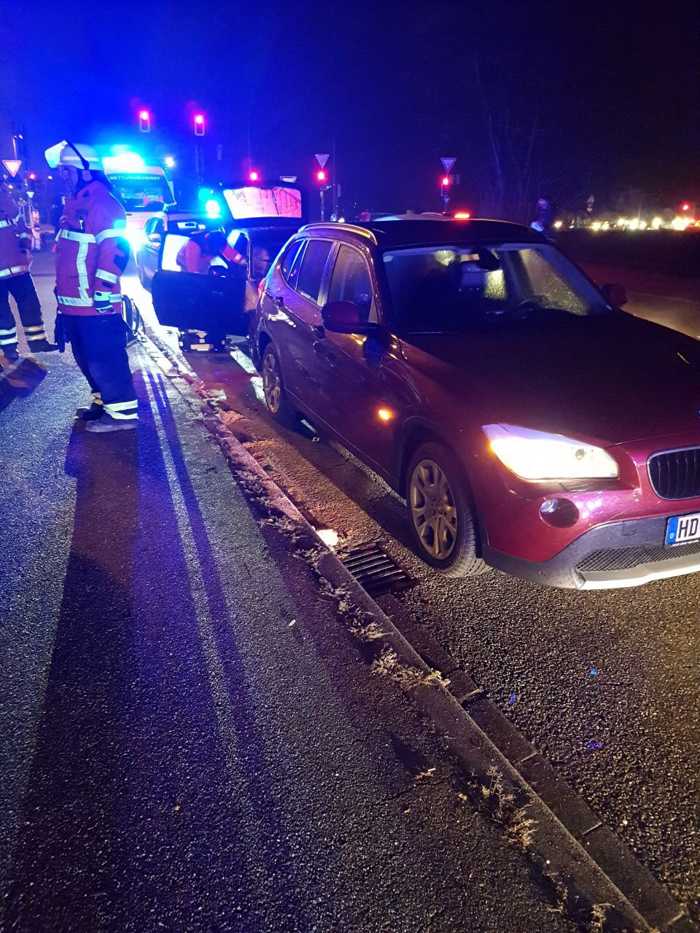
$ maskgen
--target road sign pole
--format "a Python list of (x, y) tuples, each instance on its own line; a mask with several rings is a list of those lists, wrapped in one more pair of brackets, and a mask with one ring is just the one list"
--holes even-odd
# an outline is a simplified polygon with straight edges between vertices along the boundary
[(332, 186), (332, 218), (337, 221), (338, 217), (338, 184), (337, 171), (336, 148), (336, 141), (334, 136), (333, 141), (333, 163)]
[[(320, 192), (320, 201), (321, 221), (325, 221), (325, 189), (329, 187), (325, 182), (326, 179), (319, 177), (321, 183)], [(314, 157), (320, 168), (321, 172), (317, 173), (320, 177), (330, 157), (330, 153), (316, 153)]]
[[(457, 160), (456, 157), (441, 157), (440, 159), (444, 173), (440, 188), (441, 192), (441, 198), (444, 212), (447, 212), (450, 201), (450, 189), (452, 182), (452, 170)], [(443, 183), (444, 178), (448, 179), (447, 184)]]

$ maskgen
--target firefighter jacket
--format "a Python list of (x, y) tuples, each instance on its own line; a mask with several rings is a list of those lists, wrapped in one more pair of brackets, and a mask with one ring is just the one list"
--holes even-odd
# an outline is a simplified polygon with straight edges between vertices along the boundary
[(207, 274), (213, 257), (204, 252), (199, 242), (194, 238), (190, 238), (181, 248), (178, 252), (176, 259), (177, 265), (185, 272), (199, 274)]
[(14, 199), (5, 186), (0, 185), (0, 279), (24, 274), (29, 272), (31, 252), (31, 237), (22, 218)]
[[(207, 246), (211, 249), (211, 234), (199, 234), (191, 238), (182, 246), (177, 255), (176, 262), (182, 271), (197, 274), (207, 274), (212, 266), (218, 265), (225, 268), (231, 266), (247, 266), (245, 254), (237, 248), (241, 235), (235, 230), (228, 238), (220, 252), (214, 253), (207, 252)], [(237, 241), (232, 244), (231, 239)]]
[(123, 313), (120, 280), (129, 258), (129, 246), (126, 237), (126, 216), (123, 207), (102, 182), (94, 180), (82, 188), (74, 197), (67, 202), (56, 239), (56, 294), (59, 310), (68, 315), (90, 316)]

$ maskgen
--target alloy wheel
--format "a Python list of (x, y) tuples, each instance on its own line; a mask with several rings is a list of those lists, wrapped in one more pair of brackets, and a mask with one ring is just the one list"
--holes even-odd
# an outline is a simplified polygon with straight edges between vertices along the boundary
[(263, 390), (266, 403), (269, 411), (274, 415), (279, 413), (282, 393), (282, 385), (278, 362), (274, 352), (268, 350), (265, 354), (262, 368)]
[(457, 542), (458, 526), (458, 516), (455, 498), (446, 475), (438, 463), (429, 459), (423, 459), (416, 464), (411, 476), (409, 488), (409, 506), (412, 520), (422, 547), (435, 560), (448, 560)]

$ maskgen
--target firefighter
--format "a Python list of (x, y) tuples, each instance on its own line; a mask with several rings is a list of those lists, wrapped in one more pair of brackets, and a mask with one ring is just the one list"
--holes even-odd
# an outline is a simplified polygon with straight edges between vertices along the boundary
[(223, 231), (214, 231), (204, 234), (198, 234), (188, 239), (178, 252), (176, 259), (177, 264), (183, 272), (198, 274), (208, 274), (213, 260), (218, 257), (226, 245), (226, 239)]
[(30, 272), (32, 236), (23, 219), (7, 183), (3, 180), (0, 184), (0, 349), (9, 361), (18, 359), (16, 325), (9, 305), (9, 295), (15, 300), (30, 352), (43, 352), (58, 350), (57, 346), (48, 341), (44, 327), (40, 302)]
[(65, 140), (46, 150), (47, 163), (61, 173), (72, 195), (66, 202), (56, 242), (56, 263), (57, 333), (59, 344), (70, 342), (73, 354), (92, 391), (92, 405), (78, 413), (87, 422), (86, 429), (91, 432), (104, 432), (136, 428), (138, 421), (137, 401), (126, 349), (127, 332), (122, 317), (123, 308), (120, 280), (129, 259), (125, 210), (113, 195), (96, 153), (88, 145), (75, 145)]

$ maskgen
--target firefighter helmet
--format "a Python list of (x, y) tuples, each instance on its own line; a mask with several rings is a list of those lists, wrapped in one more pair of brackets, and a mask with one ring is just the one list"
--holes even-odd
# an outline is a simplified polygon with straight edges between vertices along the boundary
[(82, 143), (74, 144), (67, 140), (63, 140), (45, 150), (45, 157), (48, 164), (51, 168), (57, 168), (61, 166), (71, 166), (81, 171), (102, 171), (102, 162), (93, 147)]

